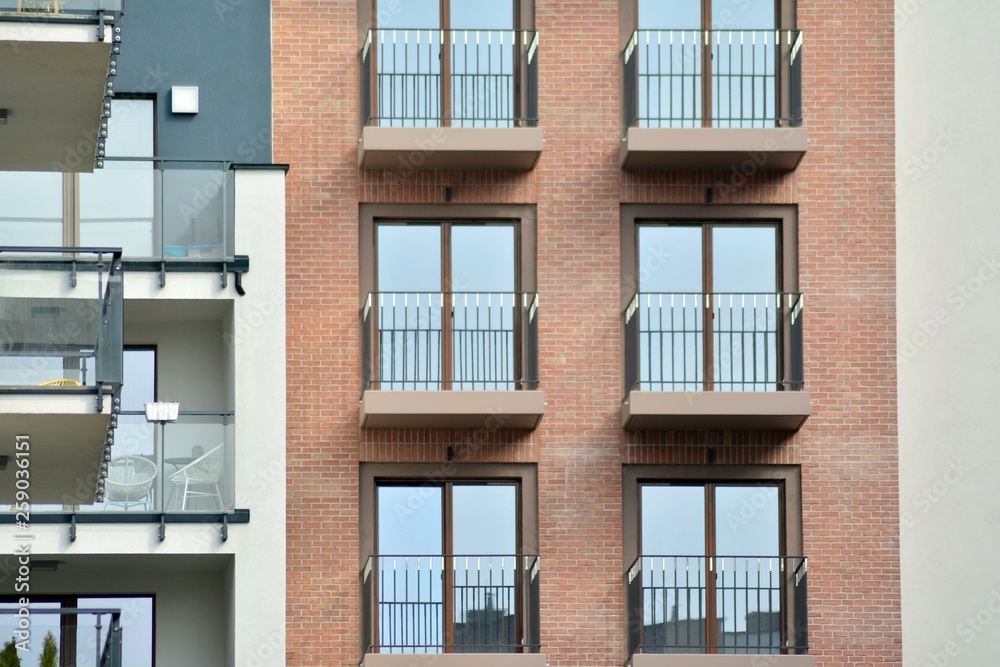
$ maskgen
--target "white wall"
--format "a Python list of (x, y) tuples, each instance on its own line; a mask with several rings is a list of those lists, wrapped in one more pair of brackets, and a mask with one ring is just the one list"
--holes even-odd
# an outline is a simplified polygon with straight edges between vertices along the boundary
[(1000, 20), (1000, 4), (994, 0), (897, 0), (897, 164), (899, 384), (902, 592), (904, 664), (911, 667), (995, 666), (1000, 655), (1000, 498), (996, 471), (1000, 469), (1000, 256), (1000, 199), (994, 170), (1000, 150), (998, 124), (1000, 53), (996, 35)]
[[(69, 525), (32, 523), (27, 531), (0, 525), (0, 554), (17, 554), (24, 535), (30, 535), (34, 557), (59, 560), (100, 555), (98, 568), (89, 583), (95, 592), (120, 593), (153, 585), (163, 598), (158, 598), (158, 667), (187, 666), (270, 667), (284, 665), (285, 575), (285, 351), (284, 173), (277, 169), (239, 171), (236, 175), (236, 253), (250, 257), (250, 269), (243, 279), (246, 296), (237, 295), (231, 274), (228, 287), (221, 287), (218, 273), (167, 273), (167, 286), (160, 288), (157, 273), (126, 274), (126, 342), (158, 345), (160, 397), (183, 391), (182, 409), (235, 410), (236, 508), (250, 510), (250, 523), (230, 525), (228, 541), (221, 541), (219, 524), (166, 524), (166, 540), (160, 541), (157, 524), (79, 524), (75, 543), (69, 540)], [(226, 561), (208, 579), (182, 570), (193, 558)], [(150, 558), (148, 573), (118, 572), (116, 558)], [(50, 591), (79, 583), (64, 572), (51, 580)], [(190, 631), (212, 636), (211, 645), (184, 639)], [(9, 572), (0, 562), (0, 589), (10, 583)]]

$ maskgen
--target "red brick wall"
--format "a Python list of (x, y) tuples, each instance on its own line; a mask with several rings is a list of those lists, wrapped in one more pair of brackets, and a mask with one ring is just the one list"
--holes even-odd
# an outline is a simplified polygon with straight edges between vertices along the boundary
[(355, 665), (358, 658), (358, 466), (360, 461), (444, 461), (448, 443), (461, 442), (461, 433), (358, 430), (358, 203), (443, 203), (449, 186), (455, 203), (530, 203), (537, 204), (541, 379), (549, 407), (535, 433), (493, 433), (483, 447), (463, 451), (467, 461), (538, 462), (540, 543), (543, 558), (542, 643), (551, 665), (620, 665), (623, 661), (622, 463), (705, 463), (709, 444), (716, 447), (716, 463), (802, 463), (805, 553), (810, 557), (810, 640), (819, 666), (900, 664), (895, 380), (893, 84), (892, 2), (799, 1), (798, 19), (805, 36), (804, 104), (810, 151), (795, 174), (758, 174), (714, 202), (799, 204), (799, 284), (805, 295), (806, 379), (814, 413), (798, 435), (720, 432), (624, 434), (620, 428), (621, 368), (619, 293), (619, 208), (621, 203), (702, 203), (718, 173), (622, 173), (617, 166), (620, 135), (618, 13), (615, 2), (538, 0), (540, 118), (547, 143), (534, 172), (445, 171), (399, 174), (357, 171), (358, 107), (357, 14), (354, 0), (273, 0), (275, 160), (292, 164), (287, 180), (288, 302), (288, 665)]

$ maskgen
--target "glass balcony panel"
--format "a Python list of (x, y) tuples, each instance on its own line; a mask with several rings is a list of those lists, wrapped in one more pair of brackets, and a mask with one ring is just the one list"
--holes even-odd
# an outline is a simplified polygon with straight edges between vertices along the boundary
[(82, 245), (98, 247), (122, 247), (124, 257), (150, 257), (155, 255), (154, 230), (156, 217), (154, 204), (158, 178), (153, 162), (116, 162), (108, 161), (104, 169), (93, 173), (80, 175), (80, 235)]
[[(71, 511), (93, 513), (141, 512), (201, 512), (218, 513), (235, 508), (235, 420), (232, 413), (182, 412), (176, 423), (148, 424), (142, 411), (127, 411), (119, 415), (104, 502), (91, 503), (85, 492), (67, 489), (60, 503), (32, 503), (32, 513)], [(0, 513), (13, 511), (10, 504), (1, 504)], [(91, 474), (97, 476), (96, 461)]]
[(63, 176), (57, 173), (41, 172), (0, 172), (0, 245), (11, 246), (63, 246), (63, 204)]
[(217, 164), (175, 163), (162, 163), (162, 233), (163, 253), (166, 258), (180, 257), (221, 259), (232, 253), (227, 248), (226, 210), (227, 173)]

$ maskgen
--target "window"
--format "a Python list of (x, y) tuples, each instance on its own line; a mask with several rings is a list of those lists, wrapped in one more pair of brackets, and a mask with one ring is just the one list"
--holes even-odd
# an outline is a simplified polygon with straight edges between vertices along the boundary
[(667, 391), (737, 391), (752, 392), (801, 389), (801, 297), (788, 289), (795, 284), (794, 211), (777, 207), (755, 210), (751, 207), (631, 207), (623, 214), (623, 243), (631, 246), (622, 265), (631, 264), (626, 282), (637, 288), (626, 308), (626, 390)]
[(419, 0), (405, 3), (387, 2), (373, 8), (378, 24), (363, 52), (374, 64), (377, 84), (370, 99), (371, 106), (364, 123), (393, 127), (455, 126), (460, 127), (512, 127), (528, 123), (524, 77), (534, 52), (534, 33), (518, 29), (520, 9), (513, 0), (483, 3), (466, 0)]
[[(386, 208), (380, 208), (362, 219), (362, 239), (371, 238), (372, 252), (368, 269), (373, 292), (364, 295), (365, 340), (370, 342), (370, 351), (366, 358), (366, 388), (386, 390), (482, 390), (499, 391), (533, 389), (537, 384), (537, 368), (534, 354), (537, 332), (537, 298), (529, 289), (534, 280), (533, 271), (533, 218), (435, 218), (414, 217), (403, 219), (373, 215)], [(482, 212), (483, 207), (473, 207), (467, 212)], [(465, 209), (447, 211), (460, 216)]]
[(801, 60), (796, 58), (800, 42), (797, 31), (778, 29), (794, 24), (793, 7), (783, 7), (779, 0), (636, 0), (637, 29), (625, 53), (627, 86), (636, 86), (626, 97), (638, 106), (627, 110), (627, 124), (642, 127), (772, 127), (786, 120), (798, 122), (802, 110), (789, 111), (787, 93), (792, 70), (798, 75)]
[(514, 389), (518, 380), (516, 322), (521, 316), (515, 268), (516, 226), (512, 223), (381, 223), (377, 224), (378, 364), (383, 389)]
[[(535, 515), (534, 470), (527, 466), (492, 468), (488, 466), (457, 466), (455, 479), (430, 480), (442, 474), (407, 477), (381, 477), (380, 471), (401, 472), (406, 466), (363, 466), (363, 497), (371, 497), (375, 505), (362, 520), (375, 523), (373, 550), (362, 576), (370, 606), (364, 627), (370, 633), (364, 649), (387, 653), (433, 653), (446, 652), (509, 653), (537, 651), (537, 612), (526, 596), (537, 591), (538, 561), (534, 555)], [(417, 476), (429, 466), (409, 466)]]
[[(59, 664), (83, 667), (96, 667), (104, 661), (113, 627), (113, 616), (107, 610), (117, 610), (122, 650), (122, 664), (138, 667), (153, 667), (154, 601), (152, 596), (70, 596), (58, 597), (32, 596), (30, 637), (26, 644), (27, 651), (17, 651), (21, 662), (26, 665), (38, 665), (50, 636), (57, 652)], [(16, 634), (18, 602), (12, 600), (0, 602), (0, 637), (18, 639)], [(59, 613), (69, 609), (79, 609), (78, 613)]]
[[(792, 467), (757, 468), (641, 469), (628, 469), (626, 476), (627, 510), (636, 513), (638, 555), (629, 566), (630, 650), (648, 653), (721, 653), (770, 654), (800, 647), (797, 622), (804, 623), (805, 564), (799, 553), (801, 523), (798, 499), (798, 471)], [(710, 481), (700, 481), (699, 475), (710, 475)]]

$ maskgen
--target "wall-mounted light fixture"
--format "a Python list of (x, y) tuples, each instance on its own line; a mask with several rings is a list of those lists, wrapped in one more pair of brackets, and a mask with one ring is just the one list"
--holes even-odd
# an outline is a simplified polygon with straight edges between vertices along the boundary
[(199, 111), (199, 88), (196, 86), (173, 86), (171, 89), (171, 111), (176, 114), (197, 114)]
[(7, 123), (8, 110), (4, 108), (0, 108), (0, 125), (6, 125)]

